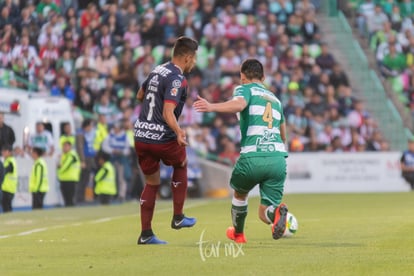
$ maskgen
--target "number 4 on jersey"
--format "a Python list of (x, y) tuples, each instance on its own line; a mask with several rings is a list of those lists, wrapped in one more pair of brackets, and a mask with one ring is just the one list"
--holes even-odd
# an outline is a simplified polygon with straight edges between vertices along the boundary
[(273, 116), (272, 107), (270, 102), (267, 102), (262, 118), (264, 122), (268, 123), (268, 127), (270, 130), (273, 126), (272, 124), (273, 122)]

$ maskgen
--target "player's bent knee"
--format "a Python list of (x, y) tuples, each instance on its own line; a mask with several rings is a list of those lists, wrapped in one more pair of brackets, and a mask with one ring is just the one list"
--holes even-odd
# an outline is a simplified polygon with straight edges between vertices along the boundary
[(239, 193), (241, 192), (234, 191), (234, 198), (238, 199), (236, 200), (245, 201), (247, 198), (248, 194), (244, 193)]

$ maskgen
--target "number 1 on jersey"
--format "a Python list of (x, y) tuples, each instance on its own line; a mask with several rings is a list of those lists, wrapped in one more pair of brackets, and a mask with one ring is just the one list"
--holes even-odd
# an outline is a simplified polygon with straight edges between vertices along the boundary
[(273, 116), (272, 107), (270, 102), (267, 102), (262, 118), (264, 122), (268, 123), (268, 127), (270, 130), (273, 126)]

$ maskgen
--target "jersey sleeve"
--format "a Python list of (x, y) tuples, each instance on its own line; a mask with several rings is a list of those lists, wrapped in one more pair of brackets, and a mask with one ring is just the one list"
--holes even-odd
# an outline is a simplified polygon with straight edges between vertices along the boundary
[(164, 88), (165, 88), (164, 101), (171, 102), (178, 104), (182, 95), (182, 94), (185, 89), (185, 87), (183, 87), (183, 82), (184, 80), (178, 75), (174, 75), (170, 77), (165, 79)]
[(233, 98), (238, 97), (243, 97), (247, 103), (249, 102), (251, 94), (249, 93), (249, 89), (246, 89), (242, 86), (236, 86), (233, 92)]

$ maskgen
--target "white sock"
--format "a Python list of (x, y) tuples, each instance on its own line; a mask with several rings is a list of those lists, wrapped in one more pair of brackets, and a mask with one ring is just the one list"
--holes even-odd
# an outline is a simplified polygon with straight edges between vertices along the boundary
[(273, 219), (272, 221), (268, 214), (270, 213), (274, 213), (275, 207), (271, 205), (266, 208), (264, 214), (265, 212), (265, 216), (269, 223), (271, 224), (273, 223)]
[(245, 200), (240, 200), (234, 197), (233, 197), (232, 201), (232, 205), (240, 207), (248, 205), (247, 197)]

